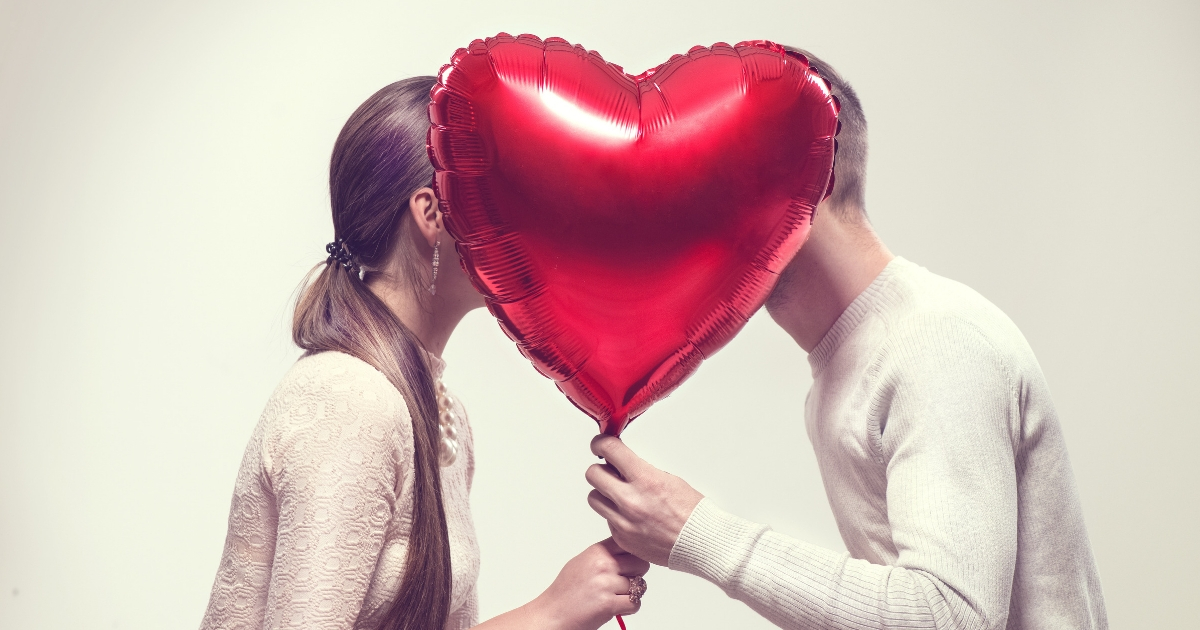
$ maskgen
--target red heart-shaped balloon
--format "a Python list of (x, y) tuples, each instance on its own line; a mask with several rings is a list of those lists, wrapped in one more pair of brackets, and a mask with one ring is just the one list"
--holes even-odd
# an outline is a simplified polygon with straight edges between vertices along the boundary
[(437, 172), (435, 187), (463, 265), (495, 316), (523, 353), (605, 432), (617, 435), (629, 421), (674, 389), (707, 358), (729, 341), (764, 302), (780, 271), (806, 239), (815, 207), (830, 189), (838, 103), (804, 57), (765, 41), (696, 48), (636, 77), (563, 39), (501, 34), (457, 51), (431, 93), (429, 151)]

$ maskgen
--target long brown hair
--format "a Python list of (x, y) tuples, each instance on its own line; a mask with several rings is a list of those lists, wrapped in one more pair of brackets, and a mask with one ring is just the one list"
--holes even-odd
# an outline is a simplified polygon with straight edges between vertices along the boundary
[[(361, 610), (356, 627), (374, 630), (435, 630), (444, 627), (448, 613), (451, 584), (449, 543), (441, 492), (438, 454), (439, 434), (435, 393), (429, 364), (419, 340), (360, 279), (359, 270), (377, 268), (399, 244), (395, 235), (410, 217), (409, 200), (414, 191), (431, 184), (433, 171), (424, 146), (428, 127), (427, 106), (435, 77), (416, 77), (391, 84), (375, 93), (354, 112), (338, 136), (331, 159), (330, 188), (334, 234), (351, 257), (347, 265), (332, 259), (310, 280), (297, 301), (293, 324), (294, 342), (309, 353), (337, 351), (355, 356), (379, 370), (404, 395), (412, 420), (414, 443), (414, 508), (404, 576), (393, 600), (378, 610)], [(409, 265), (409, 278), (419, 277), (414, 265)]]

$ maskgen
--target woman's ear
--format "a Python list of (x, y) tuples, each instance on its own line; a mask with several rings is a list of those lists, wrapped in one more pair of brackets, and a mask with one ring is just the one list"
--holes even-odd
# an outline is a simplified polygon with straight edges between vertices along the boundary
[(442, 228), (442, 216), (438, 206), (437, 200), (432, 189), (428, 187), (423, 187), (414, 192), (409, 199), (409, 209), (413, 217), (416, 228), (424, 237), (430, 247), (434, 246), (439, 239)]

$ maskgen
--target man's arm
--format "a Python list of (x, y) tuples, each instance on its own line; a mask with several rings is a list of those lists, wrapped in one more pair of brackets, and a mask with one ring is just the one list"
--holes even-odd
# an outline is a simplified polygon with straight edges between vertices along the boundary
[(970, 326), (942, 325), (931, 340), (921, 334), (900, 337), (897, 351), (910, 352), (905, 364), (920, 363), (911, 373), (927, 375), (925, 379), (898, 379), (877, 445), (887, 480), (887, 512), (897, 559), (893, 566), (878, 565), (787, 537), (722, 511), (680, 479), (653, 468), (615, 438), (597, 437), (591, 448), (609, 464), (591, 466), (586, 477), (597, 490), (588, 497), (592, 507), (606, 519), (619, 545), (642, 558), (706, 578), (783, 628), (1003, 628), (1006, 622), (1016, 551), (1016, 482), (1013, 458), (1011, 392), (1005, 372), (994, 351), (978, 351), (980, 339)]

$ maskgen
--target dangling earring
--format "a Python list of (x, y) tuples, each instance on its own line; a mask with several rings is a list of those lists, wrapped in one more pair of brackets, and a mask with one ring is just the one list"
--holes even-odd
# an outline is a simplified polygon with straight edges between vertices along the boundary
[(432, 263), (432, 276), (431, 283), (428, 289), (431, 295), (436, 295), (436, 281), (439, 265), (439, 255), (440, 237), (435, 243), (433, 252)]

